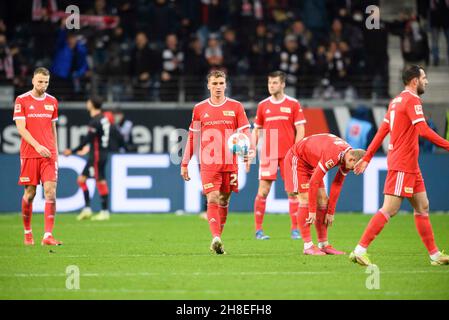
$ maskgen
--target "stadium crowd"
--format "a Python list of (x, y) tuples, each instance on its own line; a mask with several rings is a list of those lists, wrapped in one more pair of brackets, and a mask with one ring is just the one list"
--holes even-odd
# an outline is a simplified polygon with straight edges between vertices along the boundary
[[(294, 0), (114, 0), (76, 1), (83, 19), (79, 30), (66, 28), (66, 22), (62, 14), (73, 1), (61, 0), (16, 1), (0, 3), (0, 85), (14, 85), (16, 93), (23, 92), (34, 66), (48, 67), (52, 74), (51, 92), (61, 100), (83, 100), (92, 92), (120, 101), (178, 101), (178, 92), (184, 92), (185, 101), (195, 101), (208, 93), (204, 91), (204, 76), (212, 69), (222, 69), (229, 75), (230, 83), (229, 94), (240, 100), (258, 100), (266, 95), (266, 74), (277, 69), (287, 73), (287, 84), (295, 90), (295, 96), (302, 98), (340, 98), (348, 97), (371, 98), (372, 94), (382, 98), (389, 98), (388, 77), (388, 33), (400, 36), (404, 63), (429, 63), (431, 52), (433, 64), (439, 64), (438, 49), (433, 42), (431, 51), (427, 33), (434, 35), (441, 28), (448, 38), (449, 33), (446, 19), (439, 16), (449, 13), (446, 1), (418, 1), (418, 12), (403, 12), (397, 20), (388, 22), (381, 19), (380, 29), (368, 30), (365, 26), (365, 8), (371, 4), (379, 5), (379, 1)], [(430, 21), (431, 31), (426, 33), (420, 18), (424, 17)]]

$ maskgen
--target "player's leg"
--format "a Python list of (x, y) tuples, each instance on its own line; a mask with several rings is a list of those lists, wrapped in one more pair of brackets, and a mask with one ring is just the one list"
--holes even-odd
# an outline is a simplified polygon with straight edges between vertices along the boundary
[(105, 173), (106, 159), (103, 159), (99, 161), (96, 171), (98, 170), (96, 174), (96, 186), (100, 196), (101, 200), (101, 209), (100, 213), (92, 217), (92, 221), (104, 221), (110, 219), (110, 213), (108, 208), (109, 196), (109, 191), (107, 182), (105, 177)]
[(32, 232), (31, 224), (32, 214), (32, 203), (36, 193), (36, 185), (39, 184), (40, 178), (39, 159), (29, 159), (25, 158), (20, 160), (21, 162), (20, 174), (18, 184), (24, 186), (24, 194), (22, 200), (22, 215), (24, 227), (24, 245), (33, 245), (34, 243)]
[(32, 205), (36, 192), (36, 185), (25, 185), (24, 188), (24, 194), (22, 200), (22, 215), (24, 227), (24, 245), (34, 245), (34, 239), (33, 239), (31, 223), (32, 217)]
[(367, 249), (368, 247), (379, 233), (381, 232), (388, 221), (392, 217), (399, 211), (403, 199), (402, 197), (388, 194), (385, 194), (384, 198), (384, 202), (382, 207), (371, 219), (354, 251), (350, 255), (351, 261), (359, 263), (360, 265), (367, 266), (371, 264), (369, 257), (367, 255)]
[(231, 192), (220, 192), (219, 197), (219, 201), (218, 208), (220, 219), (220, 236), (222, 235), (227, 219), (229, 204), (230, 199), (231, 195)]
[(77, 181), (77, 182), (83, 193), (85, 204), (79, 215), (77, 216), (77, 220), (79, 220), (90, 219), (92, 215), (92, 211), (90, 205), (90, 198), (89, 191), (87, 185), (88, 172), (90, 164), (88, 163), (87, 163), (85, 168), (80, 176), (78, 176)]
[(45, 201), (44, 218), (44, 227), (45, 231), (43, 239), (41, 243), (43, 245), (61, 245), (62, 243), (53, 237), (53, 230), (56, 212), (56, 194), (58, 171), (58, 166), (57, 159), (49, 158), (40, 159), (40, 164), (41, 180), (43, 185)]
[(44, 215), (44, 227), (45, 231), (43, 239), (41, 243), (43, 245), (62, 245), (62, 243), (53, 237), (53, 229), (55, 220), (56, 210), (56, 189), (57, 185), (56, 181), (45, 181), (43, 185), (44, 189), (45, 204)]
[(254, 205), (254, 217), (255, 221), (256, 239), (261, 240), (267, 240), (271, 238), (263, 233), (263, 223), (266, 207), (266, 199), (270, 191), (273, 180), (259, 180), (258, 192), (255, 198)]
[(322, 252), (319, 248), (314, 245), (312, 240), (311, 233), (311, 226), (305, 221), (308, 217), (309, 213), (309, 207), (308, 209), (309, 201), (308, 194), (306, 186), (306, 184), (302, 183), (300, 184), (304, 187), (300, 187), (300, 191), (298, 194), (299, 203), (298, 222), (298, 226), (300, 230), (304, 244), (304, 248), (303, 253), (307, 255), (326, 255), (326, 253)]
[(419, 235), (427, 250), (431, 260), (431, 265), (438, 265), (449, 264), (449, 256), (439, 251), (437, 246), (435, 242), (433, 230), (430, 220), (429, 215), (429, 202), (426, 191), (423, 192), (415, 193), (409, 200), (414, 209), (414, 217), (415, 225)]
[[(287, 191), (287, 195), (289, 204), (289, 214), (291, 222), (290, 235), (293, 240), (301, 239), (301, 237), (297, 222), (297, 220), (299, 201), (296, 193), (290, 192), (289, 194)], [(278, 163), (281, 177), (285, 184), (285, 158), (282, 158), (278, 160)]]
[(213, 238), (211, 243), (210, 250), (215, 252), (217, 254), (224, 254), (223, 244), (221, 238), (221, 224), (219, 212), (219, 208), (220, 190), (214, 190), (207, 193), (207, 199), (208, 203), (207, 208), (207, 214), (209, 225), (210, 230)]

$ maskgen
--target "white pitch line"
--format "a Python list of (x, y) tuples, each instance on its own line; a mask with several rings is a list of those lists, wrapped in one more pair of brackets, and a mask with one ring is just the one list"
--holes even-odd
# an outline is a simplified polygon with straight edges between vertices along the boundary
[[(80, 273), (80, 277), (139, 277), (162, 276), (241, 276), (262, 276), (295, 275), (327, 275), (331, 274), (346, 275), (350, 275), (352, 274), (335, 271), (274, 271), (272, 272), (197, 272), (171, 272), (165, 273), (157, 272), (159, 273), (143, 272), (131, 273), (123, 272), (125, 273), (118, 272), (114, 273)], [(1, 278), (29, 278), (40, 277), (66, 277), (66, 273), (13, 273), (11, 274), (5, 273), (0, 275)], [(379, 272), (382, 274), (419, 274), (424, 273), (429, 274), (449, 274), (449, 271), (443, 270), (435, 270), (431, 271), (427, 270), (405, 270), (403, 271), (391, 271)]]

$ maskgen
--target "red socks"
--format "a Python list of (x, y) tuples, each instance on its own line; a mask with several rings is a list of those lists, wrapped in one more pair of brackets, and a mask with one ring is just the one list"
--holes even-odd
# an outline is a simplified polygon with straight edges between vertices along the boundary
[(367, 248), (377, 235), (381, 232), (385, 225), (388, 221), (390, 217), (388, 214), (382, 212), (382, 210), (379, 210), (371, 219), (362, 236), (361, 240), (359, 241), (359, 245), (363, 247), (363, 248)]
[(22, 215), (24, 227), (25, 231), (30, 231), (31, 229), (32, 209), (32, 202), (28, 202), (25, 198), (22, 198)]
[(423, 213), (419, 213), (415, 211), (414, 214), (414, 219), (416, 228), (420, 236), (422, 241), (427, 249), (430, 256), (438, 252), (438, 249), (435, 243), (434, 236), (428, 213), (427, 212)]
[(317, 231), (318, 242), (324, 242), (328, 240), (327, 231), (327, 226), (324, 224), (325, 216), (327, 212), (328, 207), (326, 206), (319, 206), (317, 209), (317, 214), (315, 223), (316, 233)]
[(96, 183), (98, 191), (100, 195), (101, 196), (108, 195), (109, 193), (108, 186), (106, 182), (98, 182)]
[(293, 230), (298, 229), (297, 218), (299, 202), (300, 201), (296, 198), (298, 197), (288, 197), (289, 205), (289, 212), (291, 220), (291, 230)]
[(216, 236), (220, 237), (221, 231), (219, 209), (218, 204), (214, 203), (208, 203), (207, 208), (207, 216), (211, 233), (213, 237), (217, 237)]
[(227, 219), (228, 209), (228, 207), (229, 205), (224, 206), (218, 205), (218, 209), (220, 220), (220, 237), (222, 233)]
[(306, 218), (307, 220), (309, 212), (308, 209), (308, 205), (303, 205), (299, 204), (299, 209), (297, 219), (297, 224), (304, 242), (307, 243), (312, 241), (310, 230), (310, 225), (306, 223)]
[(254, 205), (254, 209), (255, 225), (256, 231), (262, 229), (262, 226), (265, 212), (266, 204), (266, 198), (257, 195), (255, 199)]
[(51, 234), (53, 229), (55, 217), (56, 208), (56, 204), (55, 201), (51, 201), (47, 200), (45, 204), (44, 219), (44, 223), (45, 233), (49, 233)]

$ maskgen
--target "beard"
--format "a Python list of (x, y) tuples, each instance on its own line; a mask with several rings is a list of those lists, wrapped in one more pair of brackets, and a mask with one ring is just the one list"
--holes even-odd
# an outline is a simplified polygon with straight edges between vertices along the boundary
[(418, 95), (422, 95), (425, 91), (424, 86), (421, 84), (419, 84), (417, 88), (417, 93)]

